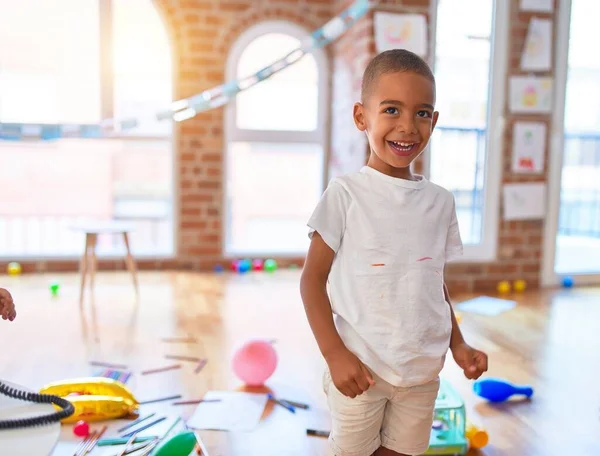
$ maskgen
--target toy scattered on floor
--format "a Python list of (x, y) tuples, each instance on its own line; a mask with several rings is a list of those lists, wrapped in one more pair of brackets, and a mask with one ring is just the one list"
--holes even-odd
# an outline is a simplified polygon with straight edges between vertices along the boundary
[(118, 370), (108, 368), (110, 369), (105, 369), (95, 374), (96, 377), (103, 377), (113, 379), (125, 384), (127, 383), (132, 374), (131, 372), (127, 371)]
[(484, 447), (488, 444), (489, 440), (489, 436), (486, 430), (480, 427), (476, 426), (468, 420), (467, 420), (466, 424), (465, 435), (469, 442), (469, 445), (471, 448), (480, 449)]
[(153, 454), (153, 456), (186, 456), (190, 455), (197, 443), (197, 439), (195, 435), (194, 431), (182, 431), (164, 442)]
[(49, 288), (52, 295), (53, 296), (58, 296), (60, 288), (60, 284), (56, 281), (54, 281), (50, 283)]
[(244, 260), (239, 260), (237, 263), (237, 272), (242, 274), (247, 272), (251, 270), (252, 266), (251, 260), (247, 259), (242, 259)]
[(260, 271), (264, 269), (264, 264), (263, 260), (259, 259), (254, 259), (252, 262), (252, 269), (256, 271)]
[(214, 266), (214, 270), (215, 272), (220, 273), (224, 271), (224, 267), (220, 264), (218, 264)]
[(230, 270), (234, 272), (237, 272), (238, 268), (238, 261), (240, 260), (232, 260), (231, 264), (230, 265)]
[(515, 292), (523, 292), (526, 288), (527, 285), (525, 280), (516, 280), (513, 285), (513, 288)]
[(487, 378), (483, 379), (480, 379), (474, 382), (473, 387), (474, 392), (481, 397), (493, 402), (502, 402), (514, 395), (523, 395), (529, 398), (533, 395), (533, 388), (530, 386), (521, 386), (515, 385), (505, 380), (494, 378)]
[(75, 413), (61, 422), (63, 423), (75, 423), (83, 419), (88, 422), (100, 421), (121, 418), (136, 412), (139, 404), (130, 390), (122, 383), (112, 379), (97, 377), (85, 377), (72, 379), (51, 383), (45, 386), (40, 390), (40, 394), (50, 394), (65, 398), (71, 402), (75, 409)]
[(267, 341), (261, 340), (253, 340), (246, 343), (235, 352), (232, 361), (232, 367), (236, 376), (248, 386), (262, 386), (268, 378), (272, 375), (276, 368), (278, 359), (277, 354), (272, 344)]
[(562, 284), (564, 288), (572, 288), (574, 285), (574, 280), (573, 278), (569, 276), (565, 276), (562, 281)]
[(434, 420), (430, 436), (430, 441), (428, 450), (423, 454), (428, 455), (453, 455), (458, 454), (462, 455), (466, 454), (468, 447), (468, 442), (465, 436), (466, 418), (464, 401), (453, 387), (445, 380), (441, 379), (437, 398), (436, 399), (434, 413)]
[(7, 271), (9, 275), (14, 276), (21, 274), (22, 270), (20, 263), (16, 262), (10, 262), (7, 267)]
[(511, 286), (510, 282), (506, 281), (502, 281), (498, 283), (497, 287), (497, 291), (501, 294), (505, 294), (510, 292), (511, 290)]
[(276, 260), (272, 259), (267, 259), (264, 263), (264, 270), (268, 272), (273, 272), (278, 268)]
[(75, 436), (82, 437), (88, 437), (90, 433), (90, 429), (89, 424), (85, 421), (81, 420), (77, 422), (73, 428), (73, 432)]

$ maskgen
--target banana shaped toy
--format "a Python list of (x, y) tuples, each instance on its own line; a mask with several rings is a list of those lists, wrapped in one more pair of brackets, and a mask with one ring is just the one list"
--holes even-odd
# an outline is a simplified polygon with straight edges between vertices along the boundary
[(50, 383), (40, 390), (40, 394), (48, 394), (63, 397), (73, 404), (76, 413), (60, 421), (65, 424), (72, 423), (82, 420), (89, 422), (109, 420), (124, 417), (136, 412), (139, 404), (131, 391), (122, 383), (112, 379), (99, 377), (83, 377)]

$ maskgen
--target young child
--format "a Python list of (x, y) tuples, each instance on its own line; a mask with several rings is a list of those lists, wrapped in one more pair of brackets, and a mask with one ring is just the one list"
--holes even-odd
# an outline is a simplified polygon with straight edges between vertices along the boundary
[(435, 108), (435, 79), (428, 65), (416, 55), (405, 50), (390, 50), (377, 55), (367, 67), (363, 76), (361, 102), (354, 105), (354, 121), (358, 129), (366, 134), (370, 148), (369, 163), (359, 171), (332, 180), (309, 220), (311, 242), (301, 281), (301, 293), (309, 323), (328, 366), (323, 381), (332, 419), (330, 442), (331, 453), (336, 456), (420, 455), (427, 450), (441, 371), (448, 348), (468, 379), (476, 379), (487, 369), (487, 355), (466, 344), (457, 324), (443, 278), (445, 264), (461, 256), (462, 248), (453, 195), (448, 191), (411, 172), (410, 165), (425, 149), (438, 118)]
[(0, 288), (0, 316), (2, 316), (2, 319), (7, 320), (13, 321), (16, 317), (16, 312), (14, 304), (13, 299), (9, 291), (3, 288)]

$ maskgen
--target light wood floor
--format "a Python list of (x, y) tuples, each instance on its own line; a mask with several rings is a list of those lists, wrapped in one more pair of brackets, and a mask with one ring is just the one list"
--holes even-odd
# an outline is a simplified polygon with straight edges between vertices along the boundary
[[(7, 380), (37, 389), (49, 381), (90, 375), (99, 369), (89, 366), (91, 359), (126, 364), (136, 372), (173, 363), (163, 357), (172, 354), (206, 357), (209, 363), (199, 375), (185, 362), (182, 369), (148, 376), (134, 375), (129, 384), (139, 400), (180, 393), (184, 399), (200, 398), (209, 389), (235, 389), (241, 386), (230, 370), (230, 357), (236, 346), (250, 338), (275, 339), (280, 364), (267, 385), (279, 396), (313, 404), (314, 414), (326, 419), (325, 399), (320, 386), (323, 364), (305, 318), (298, 292), (299, 271), (279, 271), (271, 275), (259, 273), (244, 276), (183, 273), (140, 273), (140, 300), (136, 302), (130, 278), (126, 273), (99, 273), (92, 303), (88, 297), (81, 313), (78, 304), (78, 275), (42, 276), (2, 277), (3, 286), (11, 289), (18, 307), (18, 319), (11, 324), (0, 320), (1, 376)], [(531, 401), (491, 405), (472, 393), (472, 383), (464, 378), (449, 356), (443, 374), (464, 397), (469, 415), (488, 429), (491, 443), (478, 454), (493, 456), (600, 456), (600, 289), (574, 289), (542, 293), (527, 292), (517, 297), (518, 308), (493, 318), (463, 313), (461, 326), (469, 343), (487, 351), (490, 357), (490, 375), (502, 377), (517, 383), (534, 385), (535, 393)], [(256, 432), (241, 434), (201, 432), (210, 456), (325, 455), (325, 440), (304, 435), (306, 413), (292, 414), (279, 407), (269, 408)], [(169, 402), (142, 406), (142, 415), (152, 411), (171, 417), (191, 415), (195, 406), (172, 406)], [(71, 455), (75, 440), (66, 426), (54, 456)], [(165, 336), (197, 336), (198, 343), (172, 345), (161, 341)], [(61, 283), (61, 296), (52, 298), (47, 284), (57, 276)], [(91, 455), (116, 454), (114, 449), (96, 449)], [(124, 423), (116, 422), (109, 429), (108, 436)]]

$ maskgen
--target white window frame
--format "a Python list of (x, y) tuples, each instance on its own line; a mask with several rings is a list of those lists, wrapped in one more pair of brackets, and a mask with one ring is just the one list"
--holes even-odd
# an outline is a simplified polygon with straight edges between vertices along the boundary
[[(230, 142), (314, 143), (321, 145), (323, 153), (322, 171), (323, 175), (322, 184), (320, 191), (324, 191), (327, 180), (328, 138), (328, 129), (330, 125), (328, 119), (330, 99), (329, 94), (329, 65), (327, 55), (323, 49), (319, 48), (310, 52), (316, 61), (318, 74), (318, 111), (317, 126), (314, 131), (251, 130), (238, 128), (236, 122), (236, 98), (225, 106), (224, 129), (224, 155), (229, 153), (228, 146)], [(303, 42), (310, 38), (311, 33), (305, 29), (289, 21), (275, 20), (261, 22), (246, 29), (237, 39), (232, 46), (227, 59), (225, 76), (227, 81), (237, 79), (237, 66), (242, 53), (253, 40), (267, 33), (279, 33), (289, 35)], [(227, 247), (227, 224), (230, 222), (225, 209), (222, 226), (222, 249), (224, 258), (244, 257), (242, 252), (228, 252)], [(229, 171), (227, 165), (228, 161), (225, 155), (223, 162), (223, 170), (224, 182), (222, 196), (222, 207), (227, 209), (227, 183)], [(295, 258), (306, 254), (301, 252), (291, 253), (263, 252), (265, 255), (272, 254), (282, 258)]]
[[(488, 119), (486, 131), (486, 163), (484, 171), (484, 201), (482, 219), (482, 237), (479, 244), (465, 244), (463, 257), (456, 262), (462, 263), (483, 262), (491, 262), (497, 259), (497, 251), (499, 227), (499, 207), (504, 145), (505, 121), (505, 87), (508, 64), (508, 36), (509, 28), (505, 25), (510, 23), (510, 2), (503, 0), (494, 0), (491, 40), (490, 79), (488, 105)], [(432, 23), (432, 43), (430, 47), (432, 67), (435, 73), (435, 44), (437, 29), (438, 0), (431, 2), (430, 16)], [(427, 154), (424, 163), (425, 175), (430, 176), (430, 154)]]

